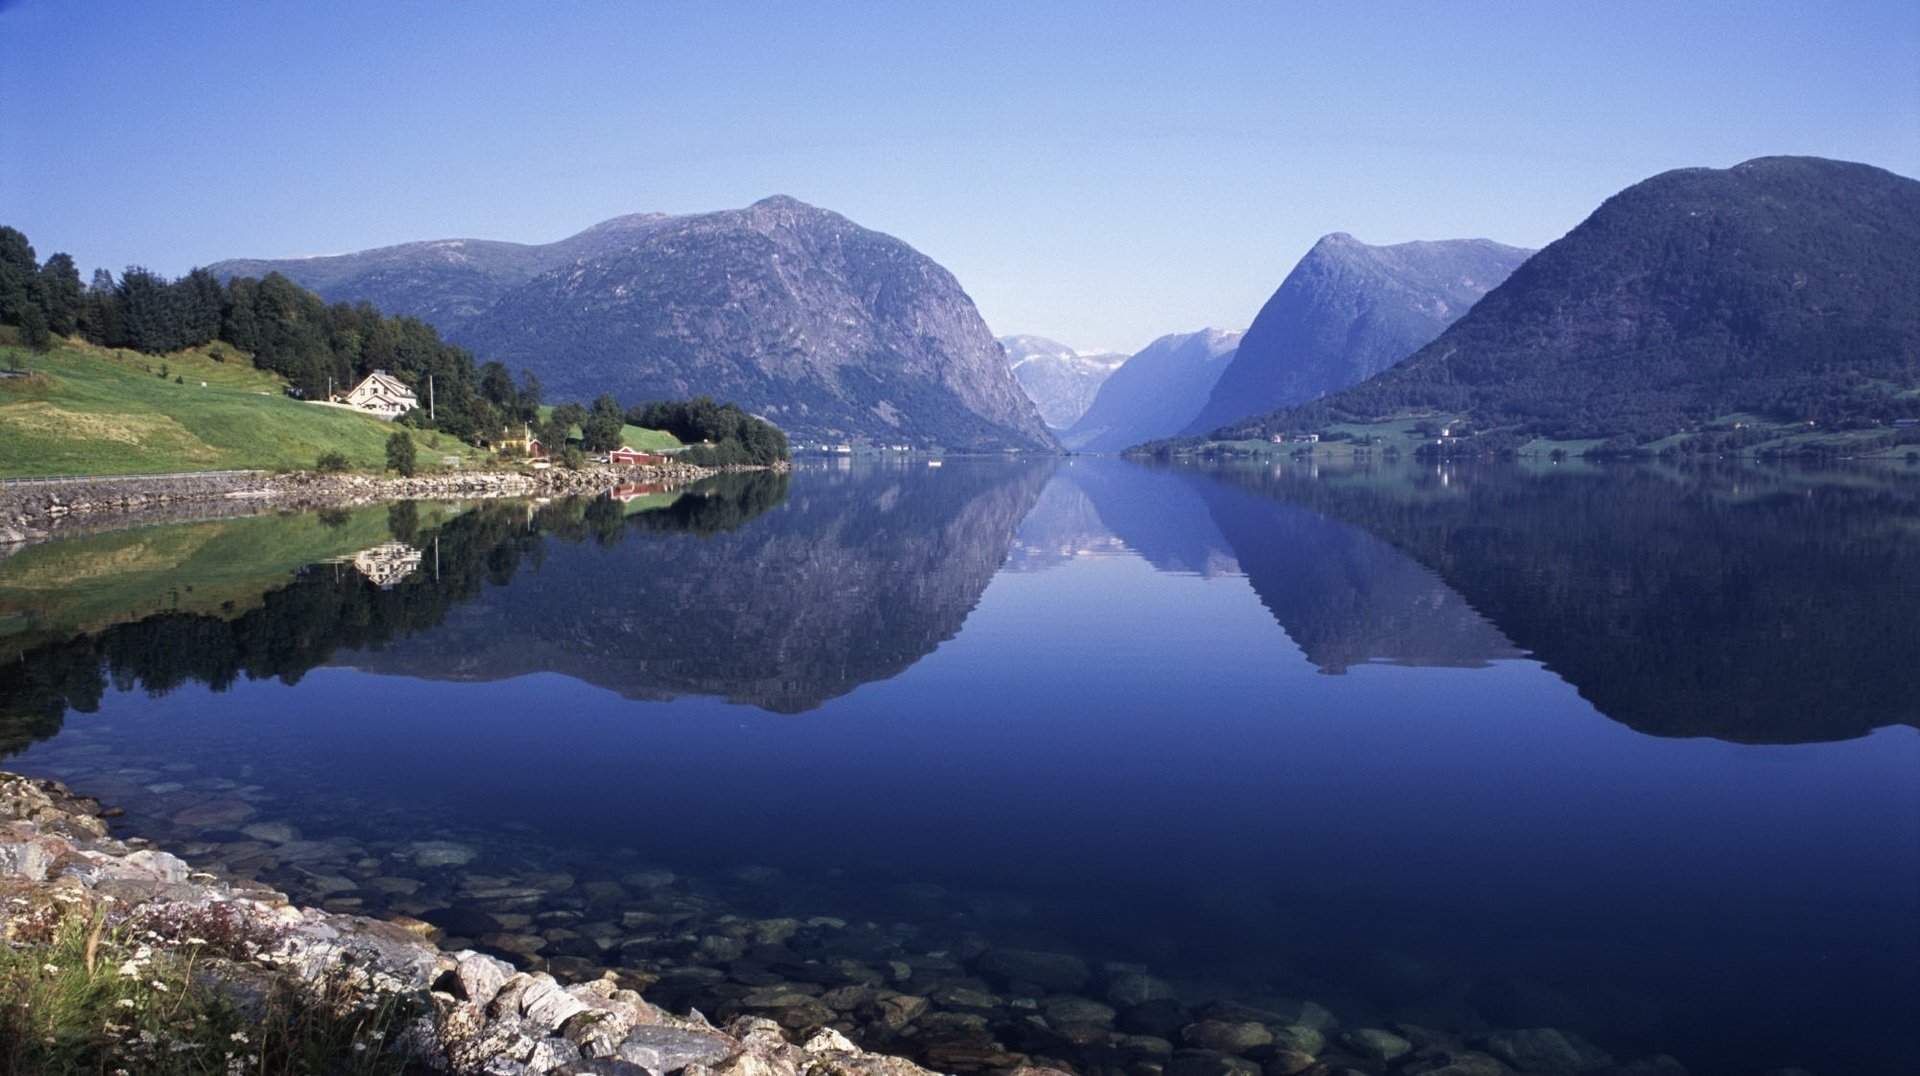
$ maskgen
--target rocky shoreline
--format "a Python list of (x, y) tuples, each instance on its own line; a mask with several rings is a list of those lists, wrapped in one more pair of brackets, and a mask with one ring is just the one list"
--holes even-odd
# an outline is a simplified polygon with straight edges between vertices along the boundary
[[(666, 871), (640, 872), (621, 884), (592, 883), (587, 914), (471, 913), (459, 924), (421, 905), (422, 919), (388, 907), (371, 919), (359, 900), (319, 899), (320, 907), (299, 908), (268, 884), (194, 869), (143, 840), (108, 837), (100, 805), (51, 782), (0, 775), (0, 877), (130, 901), (227, 906), (286, 932), (278, 965), (315, 979), (347, 962), (383, 987), (412, 995), (426, 1014), (411, 1033), (422, 1053), (454, 1069), (483, 1072), (650, 1073), (654, 1076), (912, 1076), (929, 1071), (1036, 1075), (1036, 1070), (1095, 1076), (1683, 1076), (1688, 1070), (1664, 1054), (1619, 1063), (1577, 1035), (1547, 1027), (1459, 1033), (1389, 1019), (1376, 1026), (1344, 1026), (1332, 1011), (1309, 1000), (1222, 998), (1186, 1002), (1142, 965), (1090, 965), (1065, 953), (968, 945), (920, 953), (888, 941), (888, 928), (839, 920), (688, 915)], [(414, 840), (380, 856), (371, 846), (337, 869), (324, 857), (300, 861), (324, 882), (330, 870), (391, 872), (399, 861), (462, 870), (474, 851), (446, 840)], [(293, 857), (300, 839), (279, 823), (253, 823), (244, 835), (266, 855)], [(545, 879), (476, 878), (535, 912)], [(224, 830), (247, 822), (239, 807), (212, 799), (190, 820)], [(613, 960), (639, 944), (684, 955), (665, 962)], [(533, 955), (577, 941), (601, 960)], [(594, 912), (616, 916), (626, 937), (600, 939)], [(410, 888), (383, 874), (367, 886)], [(229, 808), (238, 821), (199, 818)], [(192, 857), (200, 844), (177, 846)]]
[(396, 500), (437, 500), (561, 496), (604, 492), (624, 484), (685, 484), (738, 468), (715, 469), (679, 464), (656, 466), (601, 466), (572, 470), (492, 470), (436, 473), (408, 478), (346, 474), (235, 472), (17, 482), (0, 485), (0, 547), (43, 540), (67, 529), (116, 524), (159, 522), (184, 516), (253, 514), (267, 510), (298, 510)]
[(293, 906), (286, 896), (256, 883), (223, 881), (137, 839), (112, 838), (105, 818), (116, 813), (53, 782), (0, 773), (0, 889), (8, 898), (1, 924), (8, 947), (22, 948), (27, 908), (62, 907), (103, 924), (135, 914), (193, 922), (224, 922), (231, 933), (274, 939), (272, 947), (214, 972), (240, 981), (261, 973), (291, 976), (310, 984), (347, 981), (362, 993), (410, 996), (421, 1012), (399, 1040), (383, 1048), (403, 1050), (428, 1069), (510, 1076), (535, 1073), (662, 1076), (930, 1076), (925, 1069), (899, 1059), (865, 1052), (833, 1029), (822, 1029), (795, 1046), (772, 1020), (743, 1016), (720, 1029), (699, 1014), (671, 1015), (605, 977), (564, 985), (547, 973), (522, 973), (504, 961), (470, 950), (444, 952), (424, 936), (425, 923), (387, 921)]

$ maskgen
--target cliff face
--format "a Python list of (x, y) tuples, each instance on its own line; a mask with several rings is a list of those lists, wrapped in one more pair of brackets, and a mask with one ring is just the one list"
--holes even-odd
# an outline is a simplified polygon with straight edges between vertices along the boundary
[(773, 421), (799, 441), (856, 439), (965, 450), (1054, 449), (1053, 437), (1014, 377), (973, 303), (950, 273), (903, 242), (790, 198), (774, 196), (744, 209), (681, 217), (621, 217), (559, 243), (536, 247), (469, 241), (414, 244), (331, 259), (221, 263), (213, 268), (224, 275), (278, 270), (330, 300), (360, 300), (432, 320), (448, 338), (489, 359), (537, 373), (550, 398), (586, 399), (607, 392), (626, 402), (705, 395), (732, 401)]
[(1187, 434), (1205, 433), (1246, 416), (1313, 399), (1367, 380), (1430, 342), (1533, 253), (1479, 238), (1371, 247), (1341, 232), (1322, 238), (1295, 267), (1249, 327), (1231, 364), (1222, 372), (1205, 405), (1185, 428)]

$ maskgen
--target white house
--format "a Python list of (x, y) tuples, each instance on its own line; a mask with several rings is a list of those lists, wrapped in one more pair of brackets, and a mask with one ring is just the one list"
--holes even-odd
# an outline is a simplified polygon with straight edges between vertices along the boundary
[(338, 401), (361, 411), (381, 418), (392, 419), (419, 406), (418, 400), (413, 391), (398, 379), (382, 370), (375, 370)]

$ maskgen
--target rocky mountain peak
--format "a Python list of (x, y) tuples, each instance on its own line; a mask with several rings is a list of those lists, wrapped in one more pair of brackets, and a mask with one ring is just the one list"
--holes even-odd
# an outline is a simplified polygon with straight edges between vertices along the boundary
[(1364, 381), (1428, 343), (1531, 255), (1530, 251), (1482, 239), (1408, 242), (1381, 246), (1367, 244), (1342, 231), (1323, 236), (1295, 266), (1240, 340), (1234, 359), (1220, 375), (1206, 404), (1182, 432), (1202, 434), (1247, 416), (1315, 398)]

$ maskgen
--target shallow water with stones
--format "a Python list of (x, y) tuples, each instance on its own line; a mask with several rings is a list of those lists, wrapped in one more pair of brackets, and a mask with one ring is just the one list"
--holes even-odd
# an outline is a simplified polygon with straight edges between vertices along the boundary
[[(1906, 1071), (1920, 1058), (1906, 1018), (1920, 1000), (1920, 671), (1920, 513), (1913, 474), (1892, 470), (1549, 468), (1173, 469), (1082, 460), (845, 466), (621, 500), (366, 512), (70, 539), (0, 560), (0, 690), (17, 768), (125, 807), (120, 830), (333, 909), (412, 917), (522, 964), (581, 975), (612, 968), (668, 1007), (767, 1014), (798, 1030), (827, 1024), (953, 1072), (1048, 1060), (1091, 1073), (1282, 1073), (1301, 1052), (1370, 1073), (1489, 1063), (1541, 1073), (1670, 1052), (1692, 1073)], [(303, 566), (212, 572), (225, 544), (330, 552)]]

